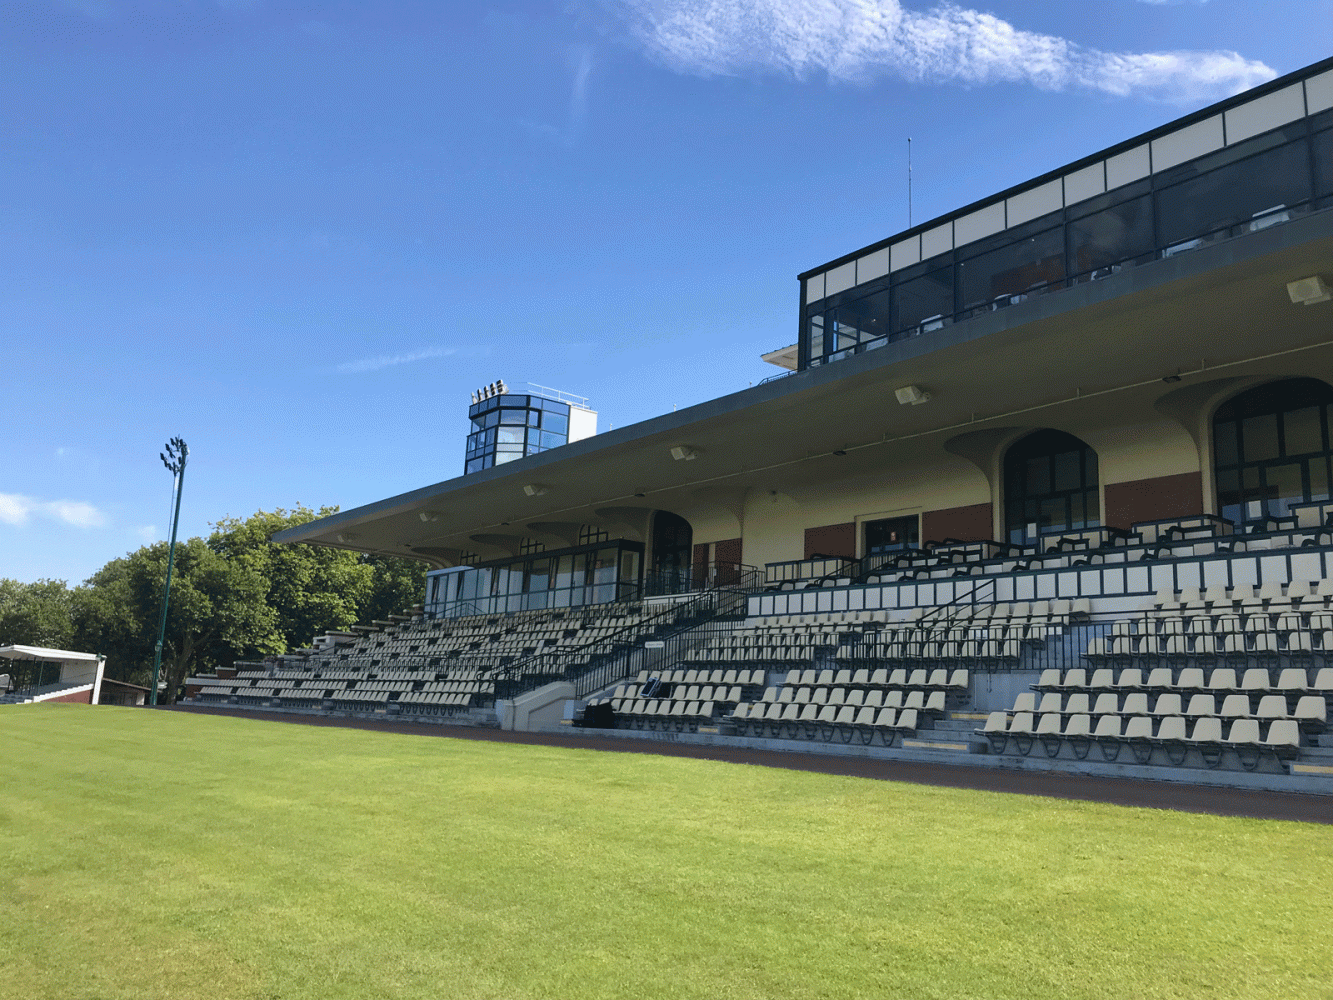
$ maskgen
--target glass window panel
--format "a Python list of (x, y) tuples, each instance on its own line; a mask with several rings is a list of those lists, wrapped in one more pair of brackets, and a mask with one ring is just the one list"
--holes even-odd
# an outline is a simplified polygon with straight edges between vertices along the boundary
[(501, 444), (522, 444), (524, 441), (524, 429), (521, 427), (514, 427), (504, 426), (498, 429), (497, 441)]
[(1082, 274), (1093, 273), (1094, 278), (1110, 275), (1112, 266), (1155, 251), (1150, 198), (1145, 195), (1072, 222), (1069, 227), (1070, 270), (1074, 273)]
[(1284, 455), (1298, 455), (1324, 451), (1323, 433), (1322, 408), (1318, 406), (1309, 406), (1283, 414)]
[(1329, 479), (1328, 460), (1324, 455), (1309, 461), (1308, 466), (1310, 481), (1310, 494), (1308, 500), (1313, 501), (1325, 500), (1329, 498)]
[(539, 425), (541, 414), (539, 410), (529, 410), (527, 414), (527, 422), (529, 426), (535, 427)]
[(1054, 483), (1053, 487), (1055, 491), (1065, 491), (1082, 489), (1082, 469), (1081, 456), (1079, 452), (1066, 452), (1053, 456), (1054, 472)]
[(480, 418), (471, 420), (471, 427), (473, 432), (482, 431), (485, 427), (484, 419)]
[(1051, 488), (1050, 471), (1050, 455), (1042, 454), (1029, 459), (1026, 465), (1025, 487), (1028, 494), (1044, 494), (1050, 492)]
[(623, 550), (620, 555), (620, 568), (619, 579), (621, 583), (637, 583), (639, 576), (639, 553), (632, 550)]
[(518, 452), (511, 452), (497, 453), (494, 458), (494, 462), (496, 465), (509, 463), (515, 461), (524, 457), (522, 451)]
[(1218, 505), (1236, 507), (1243, 501), (1240, 490), (1240, 475), (1238, 469), (1220, 470), (1217, 475)]
[(921, 277), (897, 285), (893, 291), (894, 332), (910, 332), (919, 325), (922, 332), (928, 332), (933, 320), (942, 322), (952, 316), (954, 309), (953, 267), (934, 270)]
[(593, 582), (597, 584), (614, 583), (618, 559), (618, 550), (614, 548), (598, 549), (593, 555), (592, 568)]
[(1244, 418), (1242, 425), (1242, 454), (1245, 462), (1254, 462), (1279, 457), (1276, 414), (1270, 413)]
[(1269, 502), (1269, 513), (1276, 515), (1284, 515), (1291, 503), (1300, 503), (1304, 498), (1303, 464), (1298, 462), (1265, 467), (1264, 472), (1266, 482), (1264, 492), (1265, 497)]
[(572, 584), (572, 578), (573, 556), (569, 555), (565, 555), (558, 558), (555, 576), (554, 585), (558, 588), (569, 588)]
[(550, 431), (562, 435), (566, 435), (568, 431), (568, 416), (564, 414), (554, 413), (547, 411), (544, 417), (543, 424), (543, 430)]
[(1041, 505), (1040, 523), (1043, 529), (1064, 527), (1068, 525), (1068, 519), (1066, 513), (1067, 506), (1065, 497), (1053, 497), (1042, 500)]
[(1317, 189), (1320, 194), (1333, 194), (1333, 129), (1319, 133), (1313, 137)]
[(483, 468), (483, 460), (479, 458), (467, 461), (466, 468), (466, 472), (471, 473), (479, 471)]
[(958, 266), (958, 278), (964, 310), (1010, 304), (1063, 278), (1065, 250), (1063, 228), (1055, 228), (965, 261)]
[(1070, 495), (1069, 510), (1069, 526), (1072, 528), (1081, 528), (1085, 520), (1085, 495), (1082, 493), (1074, 493)]
[(889, 328), (889, 292), (884, 290), (839, 306), (836, 312), (837, 319), (838, 345), (840, 349), (887, 335)]
[(504, 409), (500, 411), (500, 423), (505, 424), (525, 424), (527, 411), (523, 409)]
[(1094, 489), (1088, 491), (1084, 494), (1085, 526), (1095, 526), (1100, 525), (1100, 499), (1098, 490)]
[(1164, 245), (1169, 246), (1202, 236), (1215, 230), (1247, 228), (1255, 215), (1276, 207), (1292, 206), (1309, 200), (1311, 187), (1307, 149), (1304, 141), (1298, 141), (1223, 167), (1158, 192), (1159, 227)]
[(540, 434), (541, 445), (545, 448), (557, 447), (566, 443), (566, 439), (564, 434), (543, 430)]
[(809, 344), (809, 355), (813, 358), (822, 357), (824, 353), (824, 339), (825, 317), (822, 312), (810, 316), (808, 328)]
[(551, 559), (541, 559), (532, 561), (528, 575), (528, 591), (533, 592), (548, 589), (551, 583)]
[(1230, 466), (1236, 464), (1239, 460), (1236, 437), (1238, 427), (1234, 421), (1224, 421), (1214, 424), (1214, 444), (1215, 460), (1218, 465)]
[(487, 428), (492, 428), (496, 426), (499, 421), (499, 410), (492, 410), (485, 415), (484, 423)]

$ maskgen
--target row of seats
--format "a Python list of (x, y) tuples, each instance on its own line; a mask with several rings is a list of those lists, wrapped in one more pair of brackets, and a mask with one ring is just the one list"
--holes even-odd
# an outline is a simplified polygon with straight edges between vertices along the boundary
[(1266, 583), (1259, 586), (1240, 584), (1231, 587), (1221, 586), (1185, 588), (1179, 591), (1163, 590), (1158, 592), (1154, 601), (1154, 609), (1166, 612), (1210, 612), (1263, 610), (1287, 606), (1295, 606), (1305, 609), (1326, 609), (1333, 600), (1333, 578), (1313, 582), (1293, 581), (1285, 585), (1279, 582)]
[(1235, 691), (1307, 693), (1319, 693), (1333, 698), (1333, 667), (1321, 668), (1312, 675), (1305, 668), (1291, 667), (1280, 670), (1275, 679), (1272, 671), (1264, 667), (1249, 668), (1238, 678), (1236, 671), (1229, 667), (1216, 667), (1206, 673), (1202, 667), (1185, 667), (1178, 670), (1169, 666), (1159, 666), (1149, 670), (1146, 675), (1140, 667), (1126, 667), (1117, 674), (1112, 668), (1095, 668), (1091, 673), (1085, 668), (1072, 668), (1063, 672), (1055, 668), (1043, 670), (1034, 688), (1041, 690), (1110, 690), (1199, 691), (1228, 692)]
[(1176, 635), (1135, 637), (1120, 636), (1107, 639), (1095, 638), (1088, 642), (1087, 656), (1093, 660), (1137, 658), (1155, 659), (1162, 657), (1183, 659), (1250, 658), (1306, 658), (1333, 656), (1333, 632), (1316, 633), (1294, 632), (1284, 635), (1272, 632), (1258, 632), (1192, 636)]
[(1223, 733), (1223, 718), (1199, 717), (1190, 727), (1187, 718), (1109, 715), (1095, 716), (1080, 714), (1064, 717), (1058, 714), (1015, 713), (1012, 719), (1004, 712), (991, 712), (983, 729), (975, 731), (988, 739), (995, 754), (1004, 753), (1011, 738), (1018, 753), (1027, 756), (1035, 742), (1041, 740), (1049, 757), (1057, 756), (1062, 745), (1068, 745), (1076, 758), (1086, 758), (1093, 743), (1097, 743), (1106, 760), (1116, 760), (1122, 745), (1129, 744), (1140, 763), (1150, 763), (1156, 744), (1165, 745), (1171, 764), (1182, 765), (1191, 746), (1199, 750), (1207, 767), (1220, 767), (1224, 748), (1237, 750), (1241, 765), (1253, 771), (1265, 750), (1287, 760), (1299, 754), (1302, 739), (1298, 722), (1276, 719), (1263, 728), (1259, 720), (1238, 718)]
[(918, 709), (883, 708), (808, 704), (803, 706), (792, 703), (739, 703), (731, 716), (725, 719), (740, 735), (746, 735), (812, 739), (821, 734), (827, 742), (839, 734), (846, 743), (858, 737), (868, 746), (877, 736), (884, 746), (892, 746), (896, 735), (915, 733), (918, 725)]
[(1113, 622), (1111, 633), (1113, 637), (1141, 637), (1180, 635), (1222, 635), (1235, 633), (1300, 632), (1324, 633), (1333, 629), (1333, 612), (1321, 610), (1310, 612), (1284, 610), (1275, 612), (1265, 611), (1250, 612), (1243, 615), (1233, 612), (1217, 614), (1159, 613), (1147, 614), (1137, 619)]
[(712, 720), (716, 710), (713, 702), (670, 699), (625, 699), (612, 702), (614, 712), (634, 728), (662, 729), (673, 728), (680, 732), (686, 728), (694, 730), (701, 724)]
[(832, 705), (908, 708), (940, 716), (945, 712), (948, 692), (944, 690), (915, 690), (909, 691), (898, 689), (863, 691), (840, 688), (810, 688), (785, 686), (781, 689), (768, 688), (759, 703)]
[(1151, 708), (1147, 692), (1140, 691), (1122, 695), (1110, 692), (1095, 695), (1096, 701), (1086, 692), (1073, 693), (1066, 696), (1053, 692), (1042, 695), (1038, 704), (1036, 694), (1029, 692), (1018, 694), (1012, 709), (1015, 713), (1116, 715), (1251, 718), (1270, 720), (1291, 718), (1322, 729), (1327, 719), (1327, 700), (1319, 695), (1259, 694), (1237, 693), (1225, 694), (1219, 710), (1216, 694), (1202, 693), (1187, 696), (1173, 692), (1154, 695)]

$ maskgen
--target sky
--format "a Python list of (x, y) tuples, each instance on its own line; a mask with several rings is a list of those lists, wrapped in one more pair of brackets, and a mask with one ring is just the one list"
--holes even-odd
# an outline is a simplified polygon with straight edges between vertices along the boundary
[(461, 474), (470, 392), (500, 377), (514, 390), (531, 381), (588, 397), (606, 431), (732, 392), (778, 372), (758, 356), (796, 341), (799, 273), (907, 228), (906, 141), (912, 138), (914, 220), (918, 224), (1333, 53), (1333, 0), (1284, 0), (1282, 19), (1252, 0), (933, 3), (910, 0), (580, 0), (546, 3), (13, 0), (0, 6), (0, 372), (0, 578), (84, 580), (109, 560), (169, 534), (172, 479), (158, 455), (173, 436), (189, 442), (180, 536), (206, 535), (220, 518), (298, 505), (355, 507)]

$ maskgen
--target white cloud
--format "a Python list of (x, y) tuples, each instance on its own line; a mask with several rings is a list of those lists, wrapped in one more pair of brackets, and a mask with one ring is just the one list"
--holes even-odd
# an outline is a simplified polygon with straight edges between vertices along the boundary
[(34, 498), (15, 494), (0, 494), (0, 522), (16, 526), (25, 526), (33, 515), (57, 520), (76, 527), (85, 528), (103, 527), (107, 522), (105, 515), (94, 506), (86, 502), (69, 500), (41, 501)]
[(44, 505), (46, 511), (60, 520), (73, 526), (85, 528), (100, 527), (106, 525), (106, 518), (99, 510), (89, 503), (77, 501), (63, 500), (55, 500)]
[(145, 525), (134, 529), (134, 533), (147, 545), (156, 539), (156, 525)]
[(0, 494), (0, 522), (13, 525), (22, 525), (26, 523), (33, 508), (34, 501), (26, 497), (10, 494)]
[(337, 366), (337, 370), (348, 373), (360, 373), (379, 370), (388, 367), (430, 359), (446, 357), (455, 354), (456, 350), (452, 348), (433, 347), (412, 353), (356, 360), (342, 363)]
[(1088, 48), (1060, 37), (1024, 31), (991, 14), (946, 3), (924, 12), (906, 10), (898, 0), (601, 0), (625, 22), (632, 36), (650, 57), (679, 72), (705, 76), (777, 72), (801, 80), (822, 72), (835, 81), (864, 83), (887, 74), (915, 82), (1023, 83), (1047, 90), (1082, 88), (1123, 96), (1135, 92), (1175, 102), (1206, 100), (1241, 91), (1277, 76), (1270, 67), (1228, 51), (1114, 53)]

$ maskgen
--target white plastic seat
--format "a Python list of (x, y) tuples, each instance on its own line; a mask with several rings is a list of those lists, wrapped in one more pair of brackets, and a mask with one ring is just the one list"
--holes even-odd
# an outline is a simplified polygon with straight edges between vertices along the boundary
[(1091, 714), (1089, 704), (1089, 694), (1086, 692), (1077, 692), (1069, 694), (1066, 698), (1063, 710), (1064, 714), (1068, 715), (1077, 714)]
[(1119, 695), (1109, 692), (1100, 694), (1097, 697), (1093, 711), (1093, 714), (1100, 716), (1113, 715), (1119, 715)]
[(1290, 756), (1300, 751), (1300, 730), (1297, 721), (1279, 720), (1272, 723), (1269, 727), (1268, 732), (1262, 743), (1263, 748), (1271, 750), (1280, 756)]
[(1161, 718), (1155, 738), (1157, 742), (1186, 741), (1186, 720), (1179, 716), (1169, 716)]
[(1177, 690), (1184, 691), (1189, 691), (1203, 689), (1205, 685), (1203, 670), (1197, 667), (1188, 667), (1182, 669), (1178, 678), (1174, 685)]
[(1036, 712), (1036, 695), (1032, 692), (1021, 692), (1016, 698), (1011, 710), (1014, 712)]
[(1152, 714), (1159, 717), (1166, 716), (1179, 716), (1183, 714), (1181, 695), (1177, 693), (1166, 693), (1158, 696), (1152, 710)]
[(1172, 678), (1172, 670), (1167, 667), (1158, 667), (1151, 670), (1147, 679), (1145, 686), (1150, 689), (1159, 690), (1165, 690), (1173, 687)]
[(1255, 717), (1261, 720), (1272, 720), (1289, 718), (1286, 697), (1280, 693), (1261, 697), (1257, 708), (1254, 713)]
[(1251, 714), (1249, 695), (1245, 694), (1232, 694), (1225, 697), (1219, 714), (1223, 718), (1250, 718)]
[(1252, 668), (1245, 671), (1240, 686), (1240, 690), (1249, 692), (1266, 691), (1270, 688), (1271, 678), (1266, 668)]
[(1058, 686), (1066, 688), (1082, 689), (1088, 687), (1087, 672), (1085, 668), (1070, 668), (1064, 675)]
[(1121, 714), (1128, 716), (1148, 715), (1147, 693), (1141, 692), (1133, 692), (1126, 695), (1121, 706)]
[(1201, 693), (1192, 695), (1184, 714), (1193, 717), (1211, 717), (1217, 715), (1215, 695)]
[(1299, 698), (1295, 709), (1292, 714), (1292, 718), (1300, 722), (1316, 723), (1322, 727), (1327, 722), (1327, 707), (1325, 698), (1318, 695), (1307, 695)]

